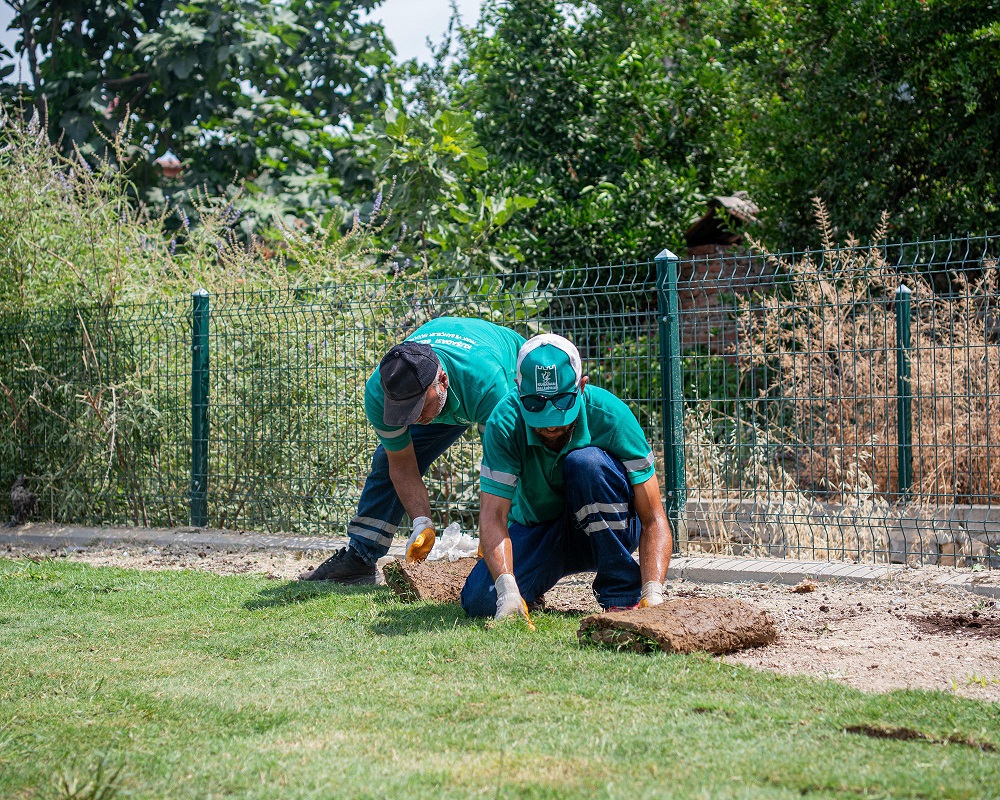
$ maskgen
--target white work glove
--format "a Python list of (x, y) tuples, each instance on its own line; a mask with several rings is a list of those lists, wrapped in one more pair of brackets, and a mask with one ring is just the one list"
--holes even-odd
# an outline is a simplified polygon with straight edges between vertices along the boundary
[(436, 532), (432, 525), (430, 518), (422, 516), (413, 520), (413, 530), (407, 542), (406, 549), (406, 563), (416, 563), (424, 561), (432, 550), (436, 537)]
[(497, 595), (495, 621), (500, 621), (505, 619), (523, 617), (530, 629), (535, 630), (530, 618), (527, 605), (520, 593), (514, 576), (509, 573), (505, 573), (496, 578), (495, 585)]
[(660, 605), (664, 602), (664, 589), (663, 584), (657, 581), (648, 581), (642, 586), (639, 607), (644, 608)]

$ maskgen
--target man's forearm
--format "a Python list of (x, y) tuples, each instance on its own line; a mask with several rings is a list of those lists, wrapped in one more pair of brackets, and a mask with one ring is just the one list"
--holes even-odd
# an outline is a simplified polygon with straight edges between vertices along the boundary
[(510, 501), (483, 492), (481, 496), (480, 525), (480, 543), (485, 561), (494, 579), (505, 572), (513, 575), (514, 569), (511, 540), (507, 529), (507, 518), (510, 507)]
[(667, 573), (672, 552), (672, 539), (669, 526), (664, 515), (663, 520), (648, 526), (643, 523), (639, 546), (639, 554), (641, 581), (644, 584), (650, 581), (663, 582)]
[(672, 535), (659, 492), (658, 484), (654, 476), (646, 482), (635, 487), (635, 502), (641, 525), (641, 531), (639, 543), (639, 556), (641, 580), (643, 584), (652, 581), (661, 582), (665, 580), (672, 552)]
[(411, 520), (422, 516), (430, 517), (431, 511), (428, 492), (419, 470), (412, 444), (403, 450), (388, 453), (389, 467), (389, 476), (403, 506)]

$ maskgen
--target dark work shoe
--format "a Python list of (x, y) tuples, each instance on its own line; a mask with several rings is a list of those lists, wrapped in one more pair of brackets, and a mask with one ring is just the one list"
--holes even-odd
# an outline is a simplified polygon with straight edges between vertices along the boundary
[(316, 581), (332, 581), (345, 584), (361, 584), (374, 583), (376, 569), (374, 565), (367, 564), (357, 552), (348, 546), (338, 551), (301, 580)]

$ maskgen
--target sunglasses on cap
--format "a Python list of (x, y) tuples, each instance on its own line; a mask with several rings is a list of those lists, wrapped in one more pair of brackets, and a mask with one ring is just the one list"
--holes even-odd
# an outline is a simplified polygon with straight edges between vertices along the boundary
[(519, 395), (520, 401), (525, 410), (531, 413), (535, 413), (540, 412), (544, 409), (547, 402), (551, 402), (554, 407), (561, 411), (567, 411), (571, 409), (575, 403), (578, 391), (570, 391), (549, 396), (532, 394), (526, 395)]

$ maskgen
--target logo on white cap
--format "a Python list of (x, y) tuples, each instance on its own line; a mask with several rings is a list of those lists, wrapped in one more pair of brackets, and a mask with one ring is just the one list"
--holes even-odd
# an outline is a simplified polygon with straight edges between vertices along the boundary
[(556, 373), (557, 370), (555, 365), (544, 366), (542, 365), (536, 365), (535, 374), (535, 388), (538, 393), (557, 393), (559, 388)]

